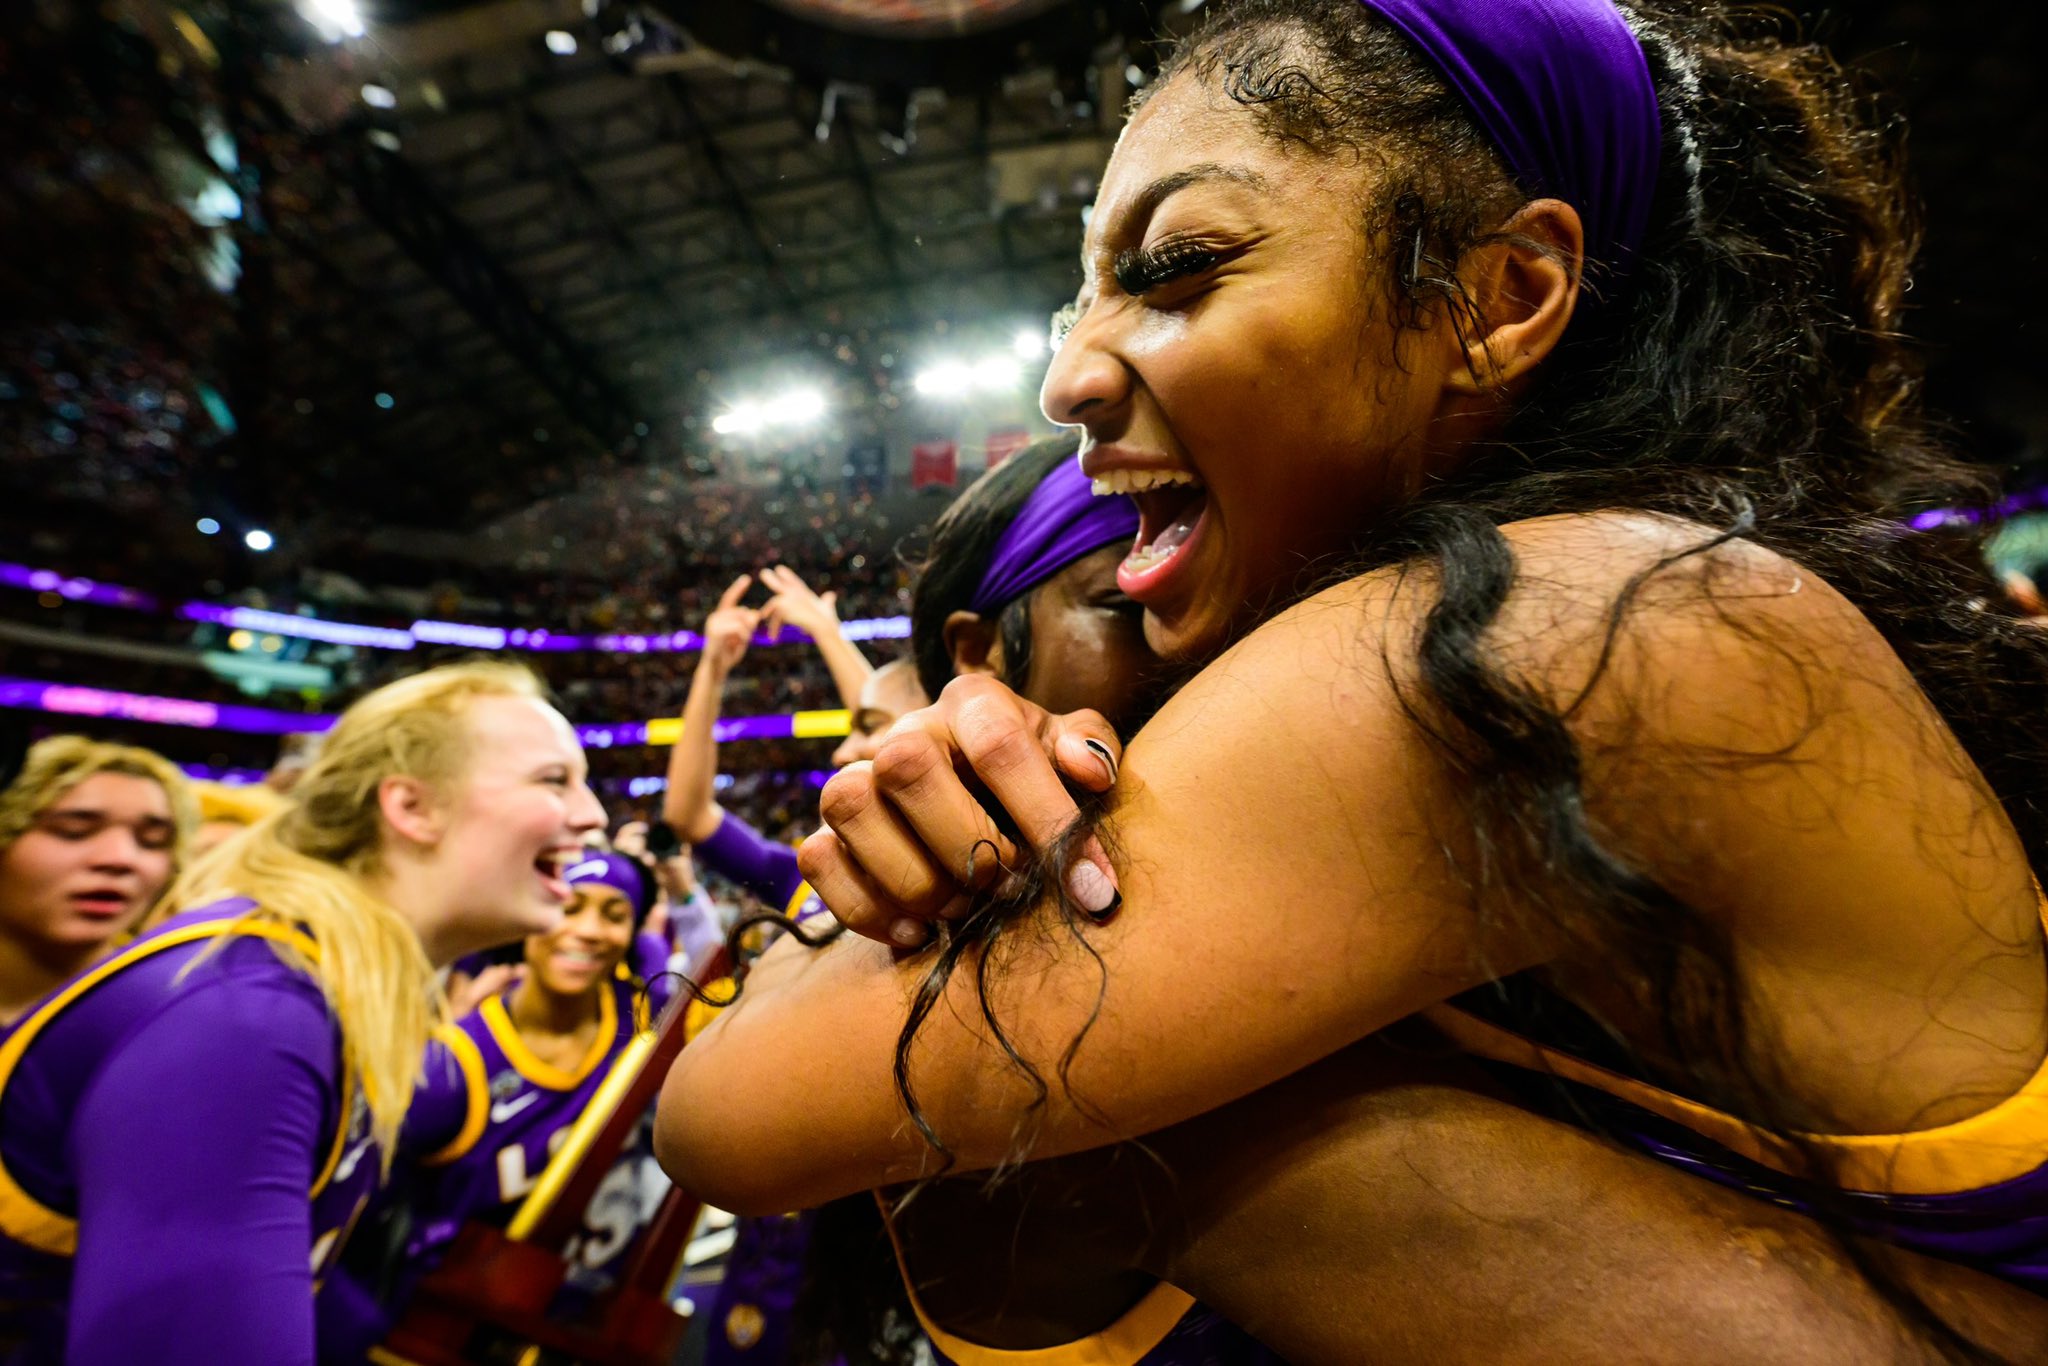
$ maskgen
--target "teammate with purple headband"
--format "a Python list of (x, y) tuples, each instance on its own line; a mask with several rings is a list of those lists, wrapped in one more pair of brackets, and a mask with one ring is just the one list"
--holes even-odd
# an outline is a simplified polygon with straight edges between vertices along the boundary
[[(840, 920), (881, 943), (773, 951), (669, 1077), (657, 1134), (670, 1172), (735, 1208), (809, 1202), (930, 1173), (1098, 1151), (1143, 1134), (1189, 1226), (1135, 1260), (1219, 1306), (1292, 1359), (1928, 1359), (1969, 1340), (2018, 1360), (2040, 1359), (2048, 964), (2035, 871), (2048, 831), (2034, 793), (2048, 744), (2037, 688), (2048, 645), (1981, 610), (1982, 569), (1879, 533), (1977, 478), (1919, 423), (1898, 330), (1911, 238), (1886, 145), (1826, 55), (1710, 6), (1577, 0), (1244, 0), (1182, 43), (1119, 140), (1086, 233), (1084, 286), (1042, 395), (1048, 416), (1083, 428), (1083, 467), (1140, 504), (1143, 526), (1119, 573), (1161, 655), (1200, 669), (1111, 764), (1115, 733), (976, 682), (896, 726), (876, 763), (833, 780), (802, 864)], [(1571, 1134), (1474, 1086), (1446, 1110), (1498, 1116), (1543, 1140), (1452, 1186), (1492, 1188), (1460, 1221), (1377, 1200), (1371, 1130), (1323, 1123), (1348, 1112), (1461, 1145), (1467, 1125), (1407, 1128), (1442, 1088), (1407, 1085), (1368, 1042), (1421, 1010), (1466, 1048), (1520, 1068), (1565, 1117), (1605, 1116), (1572, 1087), (1617, 1094), (1605, 1131), (1655, 1162), (1600, 1148), (1566, 1180), (1546, 1162)], [(943, 918), (1010, 842), (969, 789), (969, 769), (1044, 858), (1017, 896)], [(1811, 1223), (1687, 1175), (1710, 1168), (1885, 1248), (1851, 1260)], [(1729, 1297), (1760, 1238), (1797, 1259), (1768, 1302)], [(1634, 1234), (1587, 1174), (1604, 1154), (1644, 1214)], [(904, 921), (937, 922), (927, 953), (898, 954)], [(1081, 811), (1060, 775), (1111, 797)], [(1095, 1287), (1112, 1308), (1135, 1287), (1107, 1275)], [(830, 1028), (829, 1068), (800, 1042)]]
[[(574, 895), (559, 924), (524, 940), (524, 977), (459, 1021), (449, 1047), (454, 1066), (430, 1065), (408, 1120), (403, 1143), (417, 1164), (397, 1181), (393, 1195), (406, 1206), (409, 1230), (396, 1287), (384, 1295), (387, 1320), (398, 1317), (411, 1285), (436, 1265), (462, 1224), (471, 1220), (502, 1226), (510, 1220), (634, 1033), (648, 1028), (673, 993), (673, 983), (660, 977), (644, 982), (622, 975), (652, 901), (651, 880), (637, 862), (614, 851), (587, 848), (562, 874)], [(651, 1212), (649, 1154), (643, 1142), (630, 1146), (593, 1197), (583, 1231), (569, 1249), (572, 1290), (599, 1290)]]
[[(912, 610), (916, 681), (936, 689), (961, 672), (1031, 678), (1067, 706), (1095, 697), (1113, 706), (1131, 698), (1150, 666), (1132, 606), (1115, 584), (1115, 567), (1136, 528), (1136, 513), (1126, 500), (1094, 498), (1073, 459), (1073, 441), (1057, 439), (1031, 445), (969, 487), (935, 523), (919, 570)], [(741, 1220), (726, 1279), (713, 1306), (708, 1363), (724, 1366), (788, 1361), (793, 1328), (809, 1326), (799, 1347), (805, 1359), (861, 1359), (880, 1348), (866, 1337), (850, 1343), (848, 1324), (894, 1336), (901, 1351), (917, 1332), (907, 1305), (892, 1323), (873, 1322), (879, 1304), (901, 1300), (872, 1204), (862, 1198), (807, 1216)], [(844, 762), (866, 756), (863, 748), (834, 756)]]
[(560, 871), (602, 820), (574, 734), (525, 669), (475, 663), (430, 670), (373, 692), (345, 711), (287, 807), (189, 870), (166, 898), (180, 913), (47, 997), (0, 1041), (0, 1337), (9, 1363), (307, 1366), (314, 1361), (316, 1294), (379, 1181), (411, 1099), (440, 1006), (435, 969), (465, 952), (555, 925), (572, 894)]

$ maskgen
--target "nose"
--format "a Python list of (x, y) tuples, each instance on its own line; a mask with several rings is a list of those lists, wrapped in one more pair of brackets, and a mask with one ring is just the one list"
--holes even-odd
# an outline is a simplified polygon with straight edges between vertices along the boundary
[(1115, 346), (1115, 308), (1100, 301), (1088, 305), (1053, 356), (1041, 388), (1040, 405), (1045, 418), (1058, 426), (1091, 425), (1122, 408), (1130, 393), (1131, 373)]
[(89, 865), (96, 871), (107, 873), (125, 873), (135, 869), (143, 852), (142, 847), (133, 829), (124, 824), (116, 822), (109, 824), (94, 837), (89, 848)]
[(844, 768), (853, 763), (872, 757), (877, 741), (874, 735), (861, 732), (852, 732), (835, 748), (830, 761), (835, 770)]
[(587, 782), (578, 782), (574, 790), (570, 806), (569, 821), (570, 828), (580, 835), (601, 829), (606, 825), (606, 817), (601, 804)]

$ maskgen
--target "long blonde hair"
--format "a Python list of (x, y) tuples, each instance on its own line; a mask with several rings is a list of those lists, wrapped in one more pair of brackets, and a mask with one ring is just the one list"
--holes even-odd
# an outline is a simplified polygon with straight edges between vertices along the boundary
[(0, 793), (0, 853), (5, 851), (66, 793), (88, 779), (102, 773), (117, 773), (155, 781), (165, 793), (174, 827), (174, 839), (169, 851), (173, 875), (186, 867), (199, 818), (192, 784), (176, 766), (159, 754), (143, 748), (98, 741), (77, 735), (58, 735), (41, 740), (28, 749), (21, 771)]
[(345, 711), (294, 788), (288, 805), (201, 859), (170, 893), (169, 904), (180, 911), (236, 895), (257, 902), (248, 918), (304, 929), (318, 946), (318, 961), (307, 962), (280, 941), (269, 941), (276, 952), (317, 979), (340, 1025), (346, 1066), (359, 1078), (371, 1112), (372, 1130), (388, 1162), (415, 1085), (431, 1029), (446, 1018), (446, 1003), (416, 930), (399, 910), (370, 892), (366, 879), (378, 872), (386, 826), (380, 813), (379, 790), (385, 779), (402, 774), (445, 794), (467, 771), (472, 755), (469, 704), (485, 696), (544, 697), (538, 678), (523, 666), (479, 661), (433, 668), (370, 692)]

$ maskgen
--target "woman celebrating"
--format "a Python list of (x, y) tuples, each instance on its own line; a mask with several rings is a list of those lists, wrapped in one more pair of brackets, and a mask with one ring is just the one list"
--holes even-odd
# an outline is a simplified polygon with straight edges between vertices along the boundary
[[(1021, 743), (1035, 737), (1112, 798), (1096, 846), (1060, 843), (1063, 891), (965, 921), (971, 972), (925, 983), (926, 963), (845, 942), (763, 973), (672, 1074), (660, 1130), (670, 1171), (739, 1208), (1112, 1144), (1249, 1095), (1412, 1013), (1481, 987), (1443, 1027), (1471, 1050), (1555, 1073), (1537, 1089), (1654, 1156), (1803, 1204), (1840, 1226), (2035, 1282), (2048, 987), (2032, 864), (2048, 833), (2025, 798), (2043, 757), (2041, 640), (1967, 604), (1985, 588), (1968, 552), (1896, 535), (1902, 512), (1982, 490), (1918, 426), (1895, 329), (1908, 245), (1890, 162), (1822, 55), (1676, 8), (1464, 0), (1234, 6), (1181, 48), (1119, 141), (1089, 231), (1086, 284), (1043, 394), (1049, 416), (1084, 428), (1082, 465), (1110, 491), (1134, 488), (1145, 520), (1119, 575), (1162, 654), (1212, 662), (1135, 738), (1119, 774), (1078, 742), (1115, 738), (1086, 719), (1059, 727), (984, 684), (963, 688), (831, 786), (805, 871), (849, 924), (904, 945), (1008, 844), (951, 774), (967, 761), (1032, 842), (1051, 847), (1072, 804)], [(1358, 1360), (1363, 1304), (1290, 1325), (1222, 1304), (1293, 1359)], [(782, 1053), (830, 1018), (833, 1057), (739, 1085), (740, 1058)], [(1251, 1019), (1238, 1007), (1247, 982), (1278, 997)], [(1342, 563), (1341, 581), (1272, 616)]]
[(180, 869), (198, 820), (188, 780), (171, 764), (152, 751), (60, 735), (30, 747), (19, 775), (0, 794), (0, 1028), (11, 1024), (38, 999), (88, 965), (135, 928)]
[[(974, 1176), (924, 1187), (890, 1222), (911, 1304), (943, 1360), (973, 1366), (1104, 1359), (1163, 1366), (1271, 1361), (1269, 1353), (1181, 1289), (1185, 1283), (1236, 1305), (1263, 1299), (1267, 1318), (1315, 1319), (1348, 1295), (1385, 1305), (1426, 1357), (1445, 1354), (1427, 1333), (1448, 1324), (1460, 1350), (1477, 1359), (1549, 1354), (1579, 1361), (1653, 1338), (1665, 1356), (1866, 1360), (1896, 1345), (1845, 1268), (1830, 1264), (1797, 1218), (1688, 1181), (1513, 1104), (1473, 1066), (1364, 1045), (1213, 1114), (1148, 1137), (1143, 1161), (1113, 1150), (1030, 1164), (996, 1185)], [(1120, 548), (1061, 562), (1132, 511), (1119, 498), (1091, 500), (1066, 439), (1027, 450), (965, 492), (934, 527), (912, 600), (913, 651), (934, 694), (956, 675), (986, 674), (1037, 706), (1047, 694), (1098, 705), (1122, 733), (1157, 666), (1114, 579)], [(814, 1279), (797, 1324), (821, 1320), (826, 1333), (800, 1360), (911, 1358), (891, 1320), (896, 1288), (855, 1274), (888, 1248), (873, 1202), (854, 1197), (820, 1211), (809, 1255)], [(1301, 1262), (1304, 1229), (1353, 1233), (1345, 1277)], [(1548, 1236), (1540, 1247), (1497, 1238), (1501, 1211), (1541, 1212)], [(1397, 1292), (1420, 1279), (1434, 1286), (1435, 1320)], [(1376, 1356), (1398, 1352), (1401, 1340), (1383, 1321), (1373, 1331)], [(1481, 1302), (1515, 1306), (1482, 1325), (1471, 1306)], [(1762, 1242), (1783, 1250), (1768, 1264), (1743, 1251)], [(1945, 1287), (1965, 1297), (1985, 1290), (1962, 1275)], [(1606, 1276), (1626, 1278), (1612, 1296), (1587, 1293)], [(1469, 1254), (1475, 1234), (1492, 1237), (1486, 1257)], [(1026, 537), (1008, 530), (1020, 521), (1042, 523)]]
[[(564, 875), (574, 896), (559, 924), (524, 939), (524, 974), (513, 988), (484, 1000), (448, 1037), (457, 1070), (429, 1068), (429, 1080), (416, 1099), (407, 1141), (431, 1148), (419, 1180), (404, 1194), (413, 1212), (407, 1260), (413, 1270), (430, 1269), (463, 1222), (473, 1219), (503, 1225), (531, 1191), (555, 1149), (588, 1104), (626, 1043), (658, 1014), (672, 992), (665, 978), (642, 983), (621, 973), (653, 902), (649, 876), (635, 860), (614, 852), (587, 848)], [(595, 1275), (639, 1225), (630, 1218), (590, 1230), (578, 1246), (577, 1265)], [(594, 1196), (593, 1207), (610, 1204), (611, 1181)]]
[(314, 1360), (314, 1291), (376, 1183), (408, 1106), (438, 1007), (434, 971), (461, 954), (554, 926), (572, 893), (561, 875), (602, 821), (573, 732), (522, 668), (477, 664), (434, 669), (375, 691), (346, 711), (295, 792), (295, 802), (190, 871), (168, 899), (181, 913), (69, 984), (20, 1020), (0, 1049), (0, 1325), (17, 1361), (303, 1364)]

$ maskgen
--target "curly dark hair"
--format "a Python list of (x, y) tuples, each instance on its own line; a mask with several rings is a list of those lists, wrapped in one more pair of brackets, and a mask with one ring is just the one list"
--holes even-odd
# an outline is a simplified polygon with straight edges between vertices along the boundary
[[(1644, 0), (1624, 9), (1646, 52), (1660, 101), (1664, 142), (1649, 234), (1626, 279), (1590, 274), (1591, 305), (1498, 433), (1469, 451), (1461, 466), (1360, 532), (1345, 562), (1320, 565), (1321, 580), (1398, 565), (1434, 591), (1405, 705), (1466, 784), (1474, 823), (1468, 878), (1483, 909), (1510, 883), (1568, 941), (1624, 968), (1632, 1004), (1659, 1029), (1627, 1059), (1639, 1075), (1680, 1079), (1685, 1093), (1750, 1120), (1806, 1156), (1797, 1189), (1834, 1231), (1853, 1227), (1823, 1158), (1796, 1139), (1812, 1116), (1794, 1112), (1749, 1034), (1743, 985), (1722, 927), (1613, 849), (1587, 817), (1581, 756), (1562, 704), (1500, 668), (1485, 642), (1518, 577), (1504, 525), (1543, 516), (1625, 509), (1672, 516), (1715, 529), (1699, 546), (1636, 577), (1609, 608), (1610, 645), (1648, 578), (1741, 537), (1816, 572), (1862, 611), (1904, 662), (2000, 799), (2036, 868), (2048, 851), (2041, 787), (2048, 774), (2048, 638), (1987, 605), (1997, 597), (1974, 534), (1905, 535), (1901, 520), (1926, 507), (1988, 501), (1992, 473), (1951, 453), (1919, 409), (1915, 359), (1900, 330), (1918, 224), (1902, 180), (1902, 129), (1833, 58), (1776, 19), (1717, 7)], [(1412, 329), (1443, 317), (1470, 336), (1484, 330), (1456, 270), (1530, 196), (1513, 182), (1462, 103), (1427, 59), (1358, 0), (1246, 0), (1221, 7), (1168, 55), (1152, 92), (1185, 74), (1242, 105), (1267, 135), (1313, 155), (1365, 157), (1376, 173), (1359, 227), (1381, 267), (1387, 322)], [(900, 1042), (897, 1073), (906, 1106), (920, 1119), (906, 1066), (909, 1047), (946, 974), (1059, 889), (1079, 828), (1022, 892), (941, 928), (940, 954)], [(1844, 1250), (1939, 1350), (1968, 1358), (1982, 1355), (1845, 1236)], [(1061, 902), (1065, 924), (1078, 940), (1079, 912)]]

